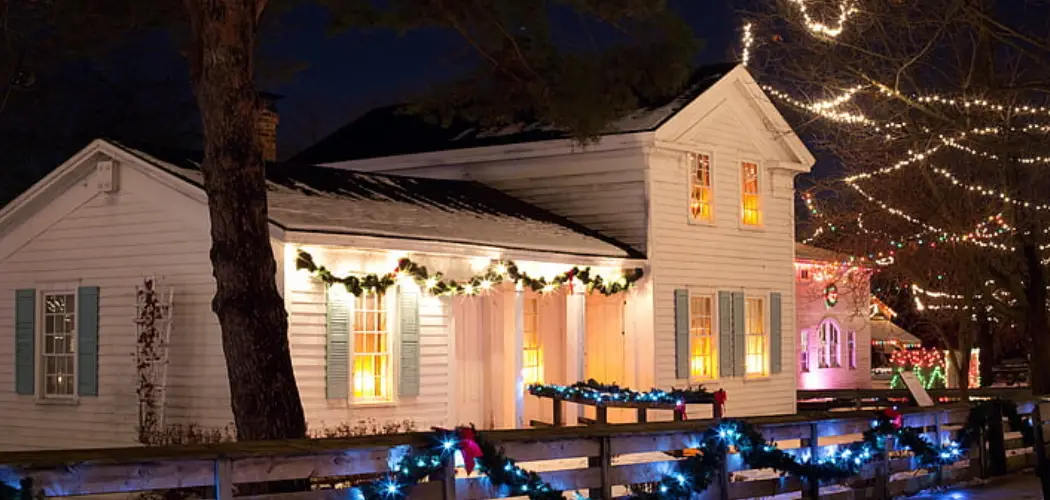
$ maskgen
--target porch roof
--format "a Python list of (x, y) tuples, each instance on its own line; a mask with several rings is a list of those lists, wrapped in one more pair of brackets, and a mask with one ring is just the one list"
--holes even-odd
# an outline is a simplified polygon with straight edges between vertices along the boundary
[[(367, 173), (302, 164), (275, 163), (267, 166), (268, 205), (271, 222), (289, 231), (358, 235), (466, 244), (520, 250), (552, 252), (585, 256), (640, 259), (645, 255), (623, 243), (577, 223), (478, 182)], [(116, 144), (142, 160), (198, 187), (202, 187), (199, 152)]]
[(883, 318), (872, 318), (870, 321), (871, 339), (875, 341), (891, 342), (895, 340), (897, 344), (904, 345), (921, 344), (922, 340), (887, 319)]

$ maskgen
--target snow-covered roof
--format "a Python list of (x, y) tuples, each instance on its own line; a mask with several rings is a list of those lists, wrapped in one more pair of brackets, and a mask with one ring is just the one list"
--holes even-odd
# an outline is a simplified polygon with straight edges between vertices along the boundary
[(870, 319), (871, 339), (875, 341), (894, 342), (900, 345), (916, 345), (921, 344), (921, 340), (917, 337), (885, 318), (880, 317)]
[[(278, 163), (267, 166), (269, 216), (272, 222), (288, 230), (360, 235), (471, 244), (510, 249), (540, 251), (613, 258), (644, 258), (643, 254), (612, 238), (478, 182), (367, 173), (302, 164)], [(202, 186), (199, 153), (151, 147), (130, 147), (118, 144), (122, 148), (147, 162), (197, 186)]]
[[(391, 156), (569, 138), (565, 131), (546, 124), (535, 122), (514, 123), (506, 126), (484, 128), (465, 121), (457, 121), (445, 126), (432, 122), (400, 105), (377, 108), (368, 112), (297, 155), (293, 160), (306, 163), (322, 164)], [(609, 125), (605, 135), (652, 131), (671, 118), (736, 67), (737, 63), (722, 63), (701, 67), (695, 71), (682, 92), (656, 101), (644, 104)]]
[(852, 258), (850, 255), (830, 250), (807, 245), (800, 243), (795, 243), (795, 259), (800, 261), (821, 262), (830, 262), (835, 263), (848, 261)]

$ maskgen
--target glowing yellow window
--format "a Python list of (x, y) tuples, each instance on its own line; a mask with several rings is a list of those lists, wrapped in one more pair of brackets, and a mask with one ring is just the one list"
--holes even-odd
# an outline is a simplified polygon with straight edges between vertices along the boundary
[(541, 383), (543, 379), (542, 351), (538, 331), (538, 299), (534, 297), (528, 297), (524, 299), (523, 366), (522, 374), (525, 384)]
[(716, 378), (716, 352), (713, 331), (713, 296), (693, 296), (690, 300), (690, 337), (691, 347), (690, 370), (691, 378), (695, 380), (703, 380)]
[(742, 162), (742, 178), (743, 182), (742, 189), (742, 220), (745, 225), (759, 225), (761, 221), (759, 182), (758, 165), (750, 162)]
[(690, 213), (693, 220), (711, 221), (713, 215), (712, 208), (713, 204), (712, 191), (711, 167), (710, 156), (703, 154), (697, 154), (694, 158), (694, 163), (691, 169), (691, 176)]
[(746, 298), (745, 303), (745, 318), (746, 356), (745, 363), (747, 375), (766, 375), (768, 354), (766, 337), (764, 329), (764, 319), (763, 298)]
[(392, 401), (393, 387), (390, 340), (387, 317), (387, 302), (383, 294), (367, 293), (355, 300), (352, 331), (353, 339), (352, 370), (353, 398), (358, 401)]

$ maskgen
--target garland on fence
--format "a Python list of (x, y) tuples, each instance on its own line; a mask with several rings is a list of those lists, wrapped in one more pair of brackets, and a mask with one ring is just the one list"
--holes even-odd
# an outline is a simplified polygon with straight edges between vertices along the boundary
[(492, 262), (483, 272), (463, 281), (447, 280), (440, 271), (432, 273), (425, 267), (405, 258), (400, 259), (394, 271), (380, 275), (373, 273), (357, 276), (338, 277), (322, 265), (316, 265), (311, 254), (299, 249), (295, 269), (308, 271), (328, 285), (342, 284), (348, 292), (356, 296), (366, 293), (382, 293), (396, 284), (399, 277), (404, 276), (413, 278), (421, 288), (434, 295), (478, 295), (505, 281), (514, 283), (522, 288), (537, 292), (548, 293), (561, 286), (575, 287), (576, 282), (586, 287), (587, 292), (596, 291), (604, 295), (612, 295), (628, 291), (643, 275), (643, 270), (639, 268), (624, 271), (620, 277), (614, 280), (606, 280), (592, 271), (590, 267), (575, 267), (548, 280), (542, 277), (535, 279), (519, 269), (513, 261)]
[[(885, 438), (895, 438), (898, 445), (911, 452), (921, 466), (952, 464), (964, 456), (963, 447), (954, 441), (942, 446), (930, 443), (919, 429), (902, 427), (900, 414), (891, 409), (881, 413), (864, 434), (862, 440), (823, 458), (814, 457), (801, 461), (767, 441), (753, 426), (744, 421), (726, 420), (705, 431), (697, 444), (698, 453), (677, 462), (674, 470), (659, 477), (651, 491), (634, 491), (631, 497), (636, 500), (666, 500), (684, 498), (707, 489), (720, 469), (726, 453), (731, 446), (740, 454), (744, 462), (752, 469), (773, 469), (813, 481), (841, 479), (857, 474), (863, 465), (877, 458), (886, 456)], [(422, 451), (405, 452), (396, 459), (390, 476), (356, 486), (361, 499), (370, 500), (388, 500), (405, 496), (415, 484), (445, 468), (456, 450), (462, 451), (468, 473), (476, 466), (478, 471), (487, 475), (490, 484), (497, 488), (501, 496), (525, 496), (532, 500), (557, 500), (563, 498), (563, 492), (554, 488), (534, 472), (523, 469), (501, 449), (477, 434), (473, 428), (460, 428), (453, 432), (439, 429), (434, 435), (433, 444)], [(963, 434), (971, 433), (969, 420)], [(978, 404), (970, 412), (982, 412)], [(976, 416), (971, 422), (981, 421)]]
[(647, 392), (639, 392), (613, 384), (603, 384), (593, 379), (589, 379), (585, 382), (577, 382), (569, 386), (564, 386), (552, 384), (531, 384), (526, 388), (530, 394), (542, 397), (556, 397), (566, 399), (577, 399), (598, 403), (612, 401), (634, 403), (663, 403), (679, 405), (688, 404), (711, 403), (715, 401), (715, 395), (700, 386), (696, 389), (672, 389), (668, 391), (653, 389)]

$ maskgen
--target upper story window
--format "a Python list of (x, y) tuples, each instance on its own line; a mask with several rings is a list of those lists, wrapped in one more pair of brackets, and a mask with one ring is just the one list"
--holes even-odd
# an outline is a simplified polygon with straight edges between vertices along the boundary
[(818, 364), (820, 368), (836, 368), (840, 366), (840, 331), (837, 325), (830, 321), (826, 321), (819, 326), (819, 334), (820, 350), (818, 356), (819, 359)]
[(760, 225), (761, 221), (761, 215), (758, 164), (751, 162), (742, 162), (741, 166), (742, 178), (742, 222), (746, 225)]
[(41, 355), (43, 368), (43, 398), (70, 398), (75, 396), (75, 374), (76, 308), (76, 294), (72, 292), (62, 292), (60, 293), (44, 293), (42, 297), (44, 306), (42, 313), (43, 322)]
[(542, 353), (538, 331), (539, 321), (538, 298), (533, 296), (524, 298), (523, 323), (523, 342), (522, 373), (525, 384), (542, 383), (543, 379), (543, 370)]
[(716, 354), (713, 321), (714, 297), (709, 295), (690, 296), (690, 342), (691, 346), (690, 367), (690, 375), (693, 380), (707, 380), (716, 378)]
[(767, 375), (768, 355), (769, 355), (764, 325), (764, 300), (760, 298), (745, 298), (745, 341), (746, 345), (745, 358), (746, 375)]
[(690, 181), (691, 190), (690, 195), (690, 215), (693, 220), (709, 222), (713, 221), (713, 188), (712, 183), (711, 160), (710, 156), (706, 154), (695, 154), (692, 158)]
[(355, 299), (352, 333), (353, 344), (352, 361), (353, 398), (357, 401), (391, 401), (393, 397), (393, 375), (391, 339), (388, 323), (388, 302), (384, 294), (376, 293), (367, 293)]

